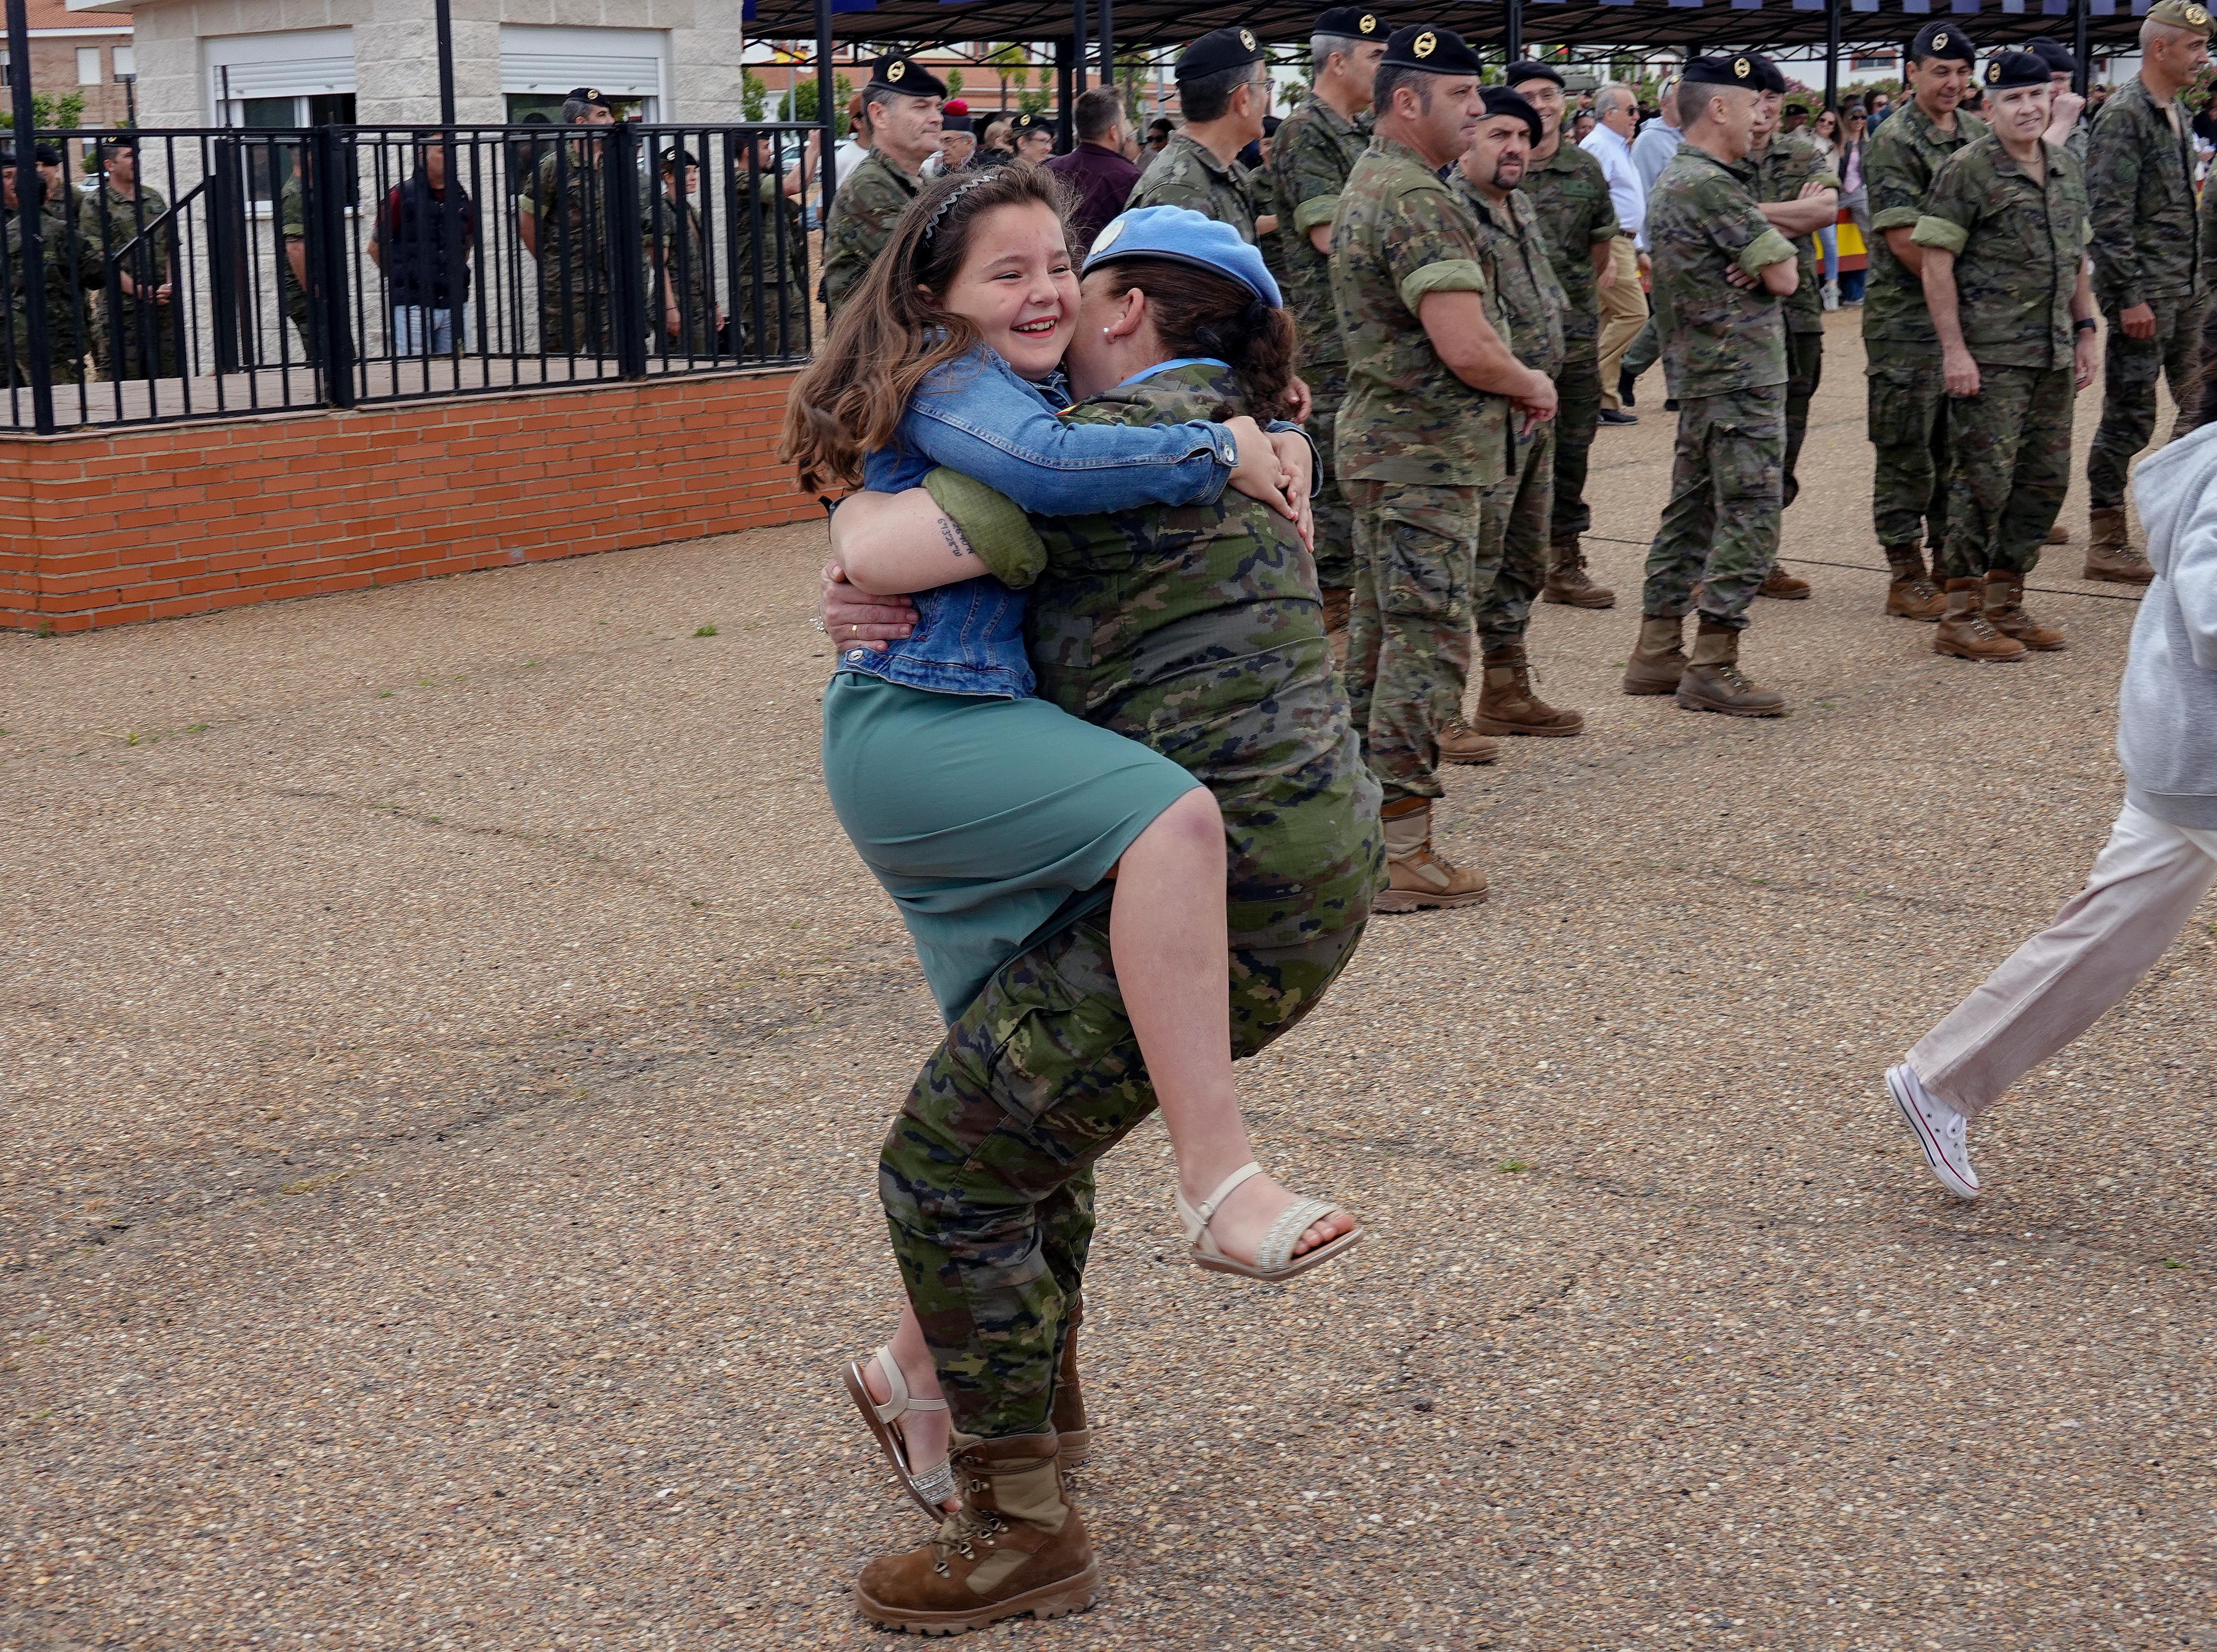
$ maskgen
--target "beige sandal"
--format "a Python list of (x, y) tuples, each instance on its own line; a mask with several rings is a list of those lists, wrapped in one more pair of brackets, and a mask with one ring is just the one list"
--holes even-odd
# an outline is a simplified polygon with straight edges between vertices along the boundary
[(1197, 1209), (1179, 1194), (1175, 1203), (1193, 1262), (1201, 1268), (1263, 1282), (1277, 1282), (1290, 1278), (1341, 1255), (1359, 1242), (1365, 1231), (1359, 1226), (1328, 1243), (1295, 1257), (1292, 1250), (1307, 1228), (1343, 1207), (1315, 1198), (1298, 1197), (1269, 1227), (1257, 1247), (1256, 1262), (1244, 1263), (1225, 1253), (1207, 1231), (1209, 1223), (1230, 1194), (1251, 1178), (1262, 1172), (1260, 1164), (1251, 1161), (1224, 1179)]
[(843, 1373), (843, 1383), (894, 1469), (902, 1488), (934, 1523), (947, 1518), (941, 1504), (955, 1500), (959, 1495), (949, 1464), (944, 1461), (918, 1476), (908, 1458), (905, 1437), (899, 1429), (899, 1418), (910, 1413), (948, 1409), (944, 1400), (916, 1397), (910, 1393), (901, 1370), (887, 1347), (880, 1347), (871, 1358), (887, 1385), (889, 1399), (881, 1403), (872, 1398), (866, 1383), (864, 1362), (849, 1362)]

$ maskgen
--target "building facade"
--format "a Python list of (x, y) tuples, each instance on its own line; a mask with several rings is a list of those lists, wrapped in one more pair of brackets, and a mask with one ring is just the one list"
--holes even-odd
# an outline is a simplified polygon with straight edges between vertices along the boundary
[[(88, 127), (115, 126), (129, 119), (135, 68), (133, 17), (123, 6), (93, 16), (73, 14), (64, 0), (28, 0), (28, 15), (33, 91), (42, 96), (61, 99), (74, 94), (83, 100), (82, 122)], [(6, 64), (7, 46), (0, 37), (0, 66)]]

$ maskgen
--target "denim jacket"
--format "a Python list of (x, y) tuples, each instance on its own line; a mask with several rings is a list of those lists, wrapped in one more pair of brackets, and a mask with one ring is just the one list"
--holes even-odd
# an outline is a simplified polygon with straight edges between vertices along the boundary
[[(1199, 421), (1169, 426), (1070, 425), (1056, 415), (1068, 402), (1059, 376), (1044, 387), (1022, 380), (995, 353), (982, 347), (931, 374), (913, 396), (893, 445), (867, 455), (863, 486), (871, 492), (900, 492), (917, 486), (932, 468), (943, 466), (985, 482), (1028, 510), (1059, 517), (1160, 504), (1208, 504), (1220, 495), (1237, 456), (1237, 442), (1222, 424)], [(840, 655), (837, 670), (861, 672), (927, 691), (1010, 698), (1031, 697), (1035, 683), (1023, 644), (1024, 596), (991, 577), (981, 577), (914, 594), (917, 617), (913, 634), (879, 652), (854, 648)]]

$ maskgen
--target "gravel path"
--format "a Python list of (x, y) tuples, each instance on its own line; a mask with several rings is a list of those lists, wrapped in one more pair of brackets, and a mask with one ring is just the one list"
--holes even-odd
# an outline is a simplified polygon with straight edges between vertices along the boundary
[[(845, 1601), (861, 1561), (923, 1530), (891, 1493), (832, 1379), (885, 1333), (895, 1286), (872, 1188), (876, 1142), (936, 1027), (899, 925), (836, 831), (816, 771), (822, 644), (803, 617), (821, 532), (803, 527), (71, 639), (0, 638), (0, 1022), (9, 1140), (0, 1190), (0, 1648), (20, 1649), (890, 1647)], [(1003, 1634), (1054, 1648), (2121, 1648), (2214, 1646), (2211, 1362), (2217, 907), (2206, 910), (2129, 1002), (2008, 1098), (1973, 1138), (1989, 1197), (1970, 1209), (1942, 1197), (1882, 1095), (1882, 1067), (2078, 886), (2120, 796), (2110, 737), (2132, 594), (2078, 584), (2073, 546), (2035, 579), (2071, 651), (1993, 670), (1936, 659), (1926, 628), (1880, 617), (1852, 312), (1843, 314), (1787, 548), (1816, 599), (1760, 605), (1745, 659), (1796, 707), (1775, 724), (1698, 716), (1615, 692), (1670, 440), (1651, 375), (1635, 427), (1598, 438), (1596, 570), (1627, 600), (1608, 615), (1541, 609), (1534, 640), (1547, 695), (1590, 712), (1584, 739), (1514, 744), (1497, 768), (1455, 774), (1443, 840), (1490, 871), (1496, 899), (1477, 912), (1381, 920), (1328, 1005), (1244, 1076), (1268, 1163), (1294, 1184), (1347, 1197), (1374, 1230), (1352, 1264), (1275, 1290), (1198, 1274), (1176, 1260), (1165, 1142), (1150, 1127), (1106, 1171), (1086, 1363), (1103, 1437), (1081, 1489), (1110, 1582), (1090, 1614)]]

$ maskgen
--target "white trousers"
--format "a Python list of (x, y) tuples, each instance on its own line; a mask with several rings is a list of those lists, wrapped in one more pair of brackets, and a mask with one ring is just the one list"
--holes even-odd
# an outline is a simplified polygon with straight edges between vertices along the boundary
[(1926, 1090), (1967, 1117), (1977, 1117), (2026, 1072), (2053, 1056), (2126, 996), (2177, 937), (2217, 878), (2217, 831), (2175, 826), (2126, 803), (2083, 891), (2065, 906), (2049, 927), (2027, 942), (1909, 1052), (1908, 1062)]

